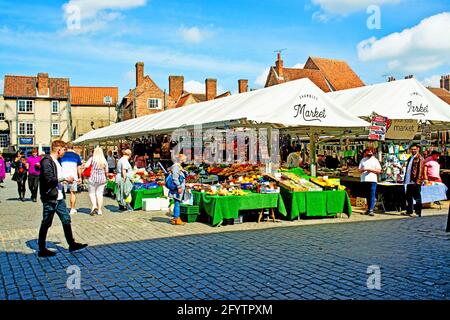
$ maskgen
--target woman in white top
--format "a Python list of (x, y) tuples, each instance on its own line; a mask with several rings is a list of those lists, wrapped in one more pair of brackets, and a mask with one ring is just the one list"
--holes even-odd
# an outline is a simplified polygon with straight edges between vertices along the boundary
[(90, 158), (87, 163), (87, 166), (91, 166), (91, 173), (88, 182), (89, 182), (88, 189), (89, 195), (92, 205), (90, 216), (97, 214), (102, 216), (103, 197), (105, 186), (107, 181), (108, 171), (108, 164), (101, 147), (96, 147), (94, 151), (93, 157)]
[(128, 210), (129, 211), (133, 211), (133, 208), (125, 201), (130, 194), (133, 187), (131, 180), (132, 172), (132, 168), (129, 162), (130, 156), (131, 158), (132, 153), (130, 149), (127, 149), (122, 152), (123, 154), (122, 158), (118, 161), (117, 165), (116, 184), (117, 182), (116, 199), (119, 206), (119, 210), (122, 211)]

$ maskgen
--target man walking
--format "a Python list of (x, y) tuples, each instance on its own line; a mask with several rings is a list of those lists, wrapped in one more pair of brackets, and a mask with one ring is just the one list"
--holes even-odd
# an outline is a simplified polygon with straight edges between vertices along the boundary
[(38, 242), (39, 248), (38, 257), (50, 257), (55, 255), (55, 252), (46, 249), (46, 239), (48, 231), (52, 223), (55, 212), (58, 215), (62, 223), (65, 237), (69, 245), (69, 251), (72, 252), (85, 248), (88, 244), (81, 244), (74, 241), (71, 226), (71, 219), (67, 209), (64, 197), (62, 182), (74, 183), (74, 177), (64, 178), (62, 174), (62, 168), (58, 160), (65, 154), (65, 141), (57, 140), (51, 144), (51, 154), (46, 156), (41, 160), (40, 181), (40, 190), (41, 200), (43, 204), (43, 218), (39, 232), (39, 237)]
[(65, 184), (65, 192), (70, 191), (70, 214), (74, 214), (77, 213), (76, 206), (76, 194), (78, 185), (81, 181), (82, 172), (81, 165), (82, 165), (81, 158), (73, 149), (73, 145), (70, 141), (67, 145), (67, 151), (61, 159), (62, 173), (64, 178), (73, 178), (73, 182)]
[(382, 173), (381, 166), (377, 158), (373, 156), (373, 150), (370, 148), (365, 149), (363, 154), (363, 158), (360, 163), (359, 168), (360, 173), (361, 171), (361, 181), (366, 185), (367, 195), (368, 209), (366, 213), (371, 216), (374, 216), (374, 212), (376, 191), (378, 179), (378, 174)]
[(416, 203), (415, 212), (417, 216), (421, 217), (422, 204), (421, 195), (421, 187), (423, 175), (424, 165), (424, 160), (420, 153), (420, 147), (417, 145), (412, 145), (410, 149), (411, 153), (411, 157), (408, 159), (404, 181), (406, 188), (406, 215), (412, 215), (413, 211), (413, 199)]
[(38, 149), (33, 147), (32, 151), (32, 155), (27, 158), (28, 176), (28, 181), (29, 187), (31, 194), (31, 199), (33, 202), (37, 202), (37, 196), (39, 184), (40, 168), (40, 162), (42, 158), (38, 155)]

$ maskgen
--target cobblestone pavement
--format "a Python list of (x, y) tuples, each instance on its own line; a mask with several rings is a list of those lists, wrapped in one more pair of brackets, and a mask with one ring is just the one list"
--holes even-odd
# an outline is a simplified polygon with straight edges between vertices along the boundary
[[(79, 194), (79, 213), (73, 216), (74, 238), (90, 245), (86, 250), (71, 255), (68, 251), (59, 220), (56, 216), (48, 237), (49, 247), (59, 251), (55, 258), (41, 259), (36, 256), (36, 238), (41, 217), (42, 204), (17, 201), (15, 184), (8, 180), (0, 191), (0, 299), (164, 299), (234, 299), (291, 300), (314, 299), (449, 299), (450, 287), (450, 235), (444, 232), (448, 202), (444, 203), (442, 208), (426, 209), (422, 218), (403, 217), (397, 214), (387, 214), (370, 217), (354, 213), (350, 219), (344, 216), (340, 218), (276, 223), (265, 222), (259, 224), (250, 222), (238, 225), (214, 228), (202, 223), (173, 226), (168, 223), (169, 219), (163, 212), (153, 213), (144, 212), (118, 213), (112, 199), (105, 198), (106, 209), (103, 216), (89, 217), (89, 201), (86, 193)], [(368, 289), (368, 266), (378, 266), (381, 271), (381, 289)], [(68, 290), (67, 281), (71, 275), (66, 272), (70, 266), (78, 266), (81, 276), (81, 289)]]

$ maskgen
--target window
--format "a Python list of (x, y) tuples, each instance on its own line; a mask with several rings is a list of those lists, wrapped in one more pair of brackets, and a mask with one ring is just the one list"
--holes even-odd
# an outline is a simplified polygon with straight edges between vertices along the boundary
[(5, 119), (5, 115), (2, 111), (0, 114), (0, 121), (4, 121)]
[(28, 122), (19, 122), (19, 135), (34, 135), (34, 123)]
[(18, 103), (19, 112), (22, 113), (32, 113), (34, 108), (34, 101), (32, 100), (19, 100)]
[(60, 128), (59, 123), (52, 123), (52, 135), (55, 136), (59, 136), (60, 132)]
[(59, 113), (59, 101), (52, 101), (52, 113)]
[(9, 147), (9, 135), (7, 134), (0, 134), (0, 146), (1, 148), (5, 148)]
[(161, 99), (148, 99), (148, 108), (151, 109), (161, 109)]

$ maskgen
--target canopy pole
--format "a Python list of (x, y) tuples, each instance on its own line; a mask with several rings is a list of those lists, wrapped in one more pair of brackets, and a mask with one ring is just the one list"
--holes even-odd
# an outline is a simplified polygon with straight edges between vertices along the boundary
[(316, 149), (316, 145), (315, 136), (316, 130), (312, 127), (310, 127), (310, 152), (310, 173), (312, 177), (316, 177), (316, 152), (315, 154)]

